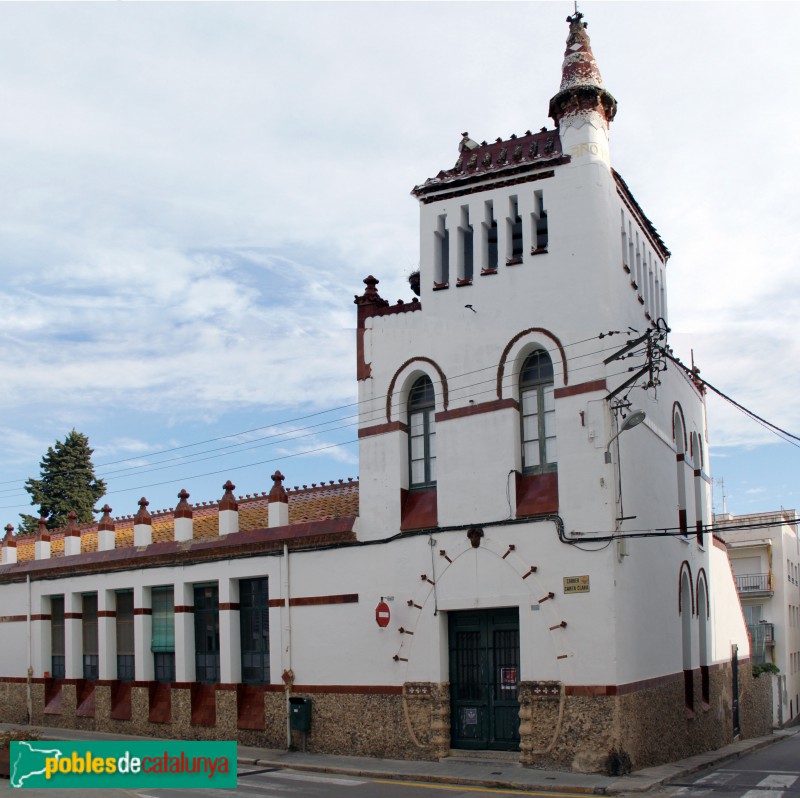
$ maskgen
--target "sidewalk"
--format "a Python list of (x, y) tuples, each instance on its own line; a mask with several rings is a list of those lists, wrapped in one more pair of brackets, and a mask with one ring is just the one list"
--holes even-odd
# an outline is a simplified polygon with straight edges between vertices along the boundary
[[(524, 768), (508, 754), (484, 752), (477, 756), (464, 752), (436, 762), (374, 759), (366, 757), (340, 756), (238, 746), (239, 769), (282, 768), (322, 773), (384, 779), (452, 783), (472, 786), (596, 794), (639, 793), (655, 789), (671, 781), (683, 778), (707, 767), (716, 766), (800, 732), (800, 727), (775, 731), (772, 735), (735, 742), (718, 750), (694, 756), (677, 762), (636, 771), (627, 776), (619, 777)], [(43, 737), (53, 740), (150, 740), (154, 738), (116, 735), (68, 729), (37, 727)], [(9, 724), (0, 724), (0, 731), (13, 727)]]

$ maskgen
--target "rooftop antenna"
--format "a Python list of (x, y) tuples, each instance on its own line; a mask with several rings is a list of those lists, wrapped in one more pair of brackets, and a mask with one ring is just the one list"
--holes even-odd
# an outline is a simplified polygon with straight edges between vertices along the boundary
[(721, 515), (727, 515), (727, 507), (725, 487), (724, 478), (714, 478), (714, 482), (720, 486), (722, 494), (722, 504)]

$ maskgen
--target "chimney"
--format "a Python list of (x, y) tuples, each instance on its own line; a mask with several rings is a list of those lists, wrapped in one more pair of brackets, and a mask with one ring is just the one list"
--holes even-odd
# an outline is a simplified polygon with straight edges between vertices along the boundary
[(14, 564), (17, 562), (17, 543), (13, 536), (14, 527), (9, 523), (5, 528), (6, 534), (2, 546), (2, 558), (1, 565)]
[(99, 551), (113, 550), (116, 546), (115, 535), (115, 524), (110, 515), (112, 508), (106, 503), (102, 509), (103, 515), (98, 523), (98, 530), (97, 547)]
[(174, 541), (191, 541), (193, 538), (193, 510), (192, 506), (187, 500), (190, 495), (184, 488), (178, 493), (179, 502), (174, 511)]
[(268, 524), (270, 528), (275, 527), (285, 526), (289, 524), (288, 501), (288, 496), (281, 482), (286, 478), (278, 469), (272, 476), (273, 486), (269, 493), (268, 518)]
[(225, 493), (219, 503), (219, 535), (222, 536), (239, 532), (239, 521), (238, 506), (233, 491), (236, 487), (229, 479), (223, 486)]
[(149, 546), (152, 542), (152, 520), (150, 515), (146, 508), (150, 504), (143, 496), (138, 503), (140, 508), (134, 519), (134, 547)]
[(37, 535), (34, 546), (34, 557), (36, 560), (45, 559), (49, 559), (51, 555), (51, 550), (50, 535), (46, 525), (46, 518), (39, 517)]
[(64, 530), (64, 557), (81, 553), (81, 533), (76, 524), (78, 515), (72, 510), (68, 516), (68, 523)]

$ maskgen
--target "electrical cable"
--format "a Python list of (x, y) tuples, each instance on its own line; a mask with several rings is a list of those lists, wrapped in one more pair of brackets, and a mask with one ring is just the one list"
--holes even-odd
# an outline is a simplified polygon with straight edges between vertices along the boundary
[(800, 448), (800, 436), (795, 435), (770, 422), (739, 403), (694, 372), (675, 356), (659, 345), (664, 356), (684, 370), (691, 379), (700, 383), (741, 411), (746, 415), (779, 437), (784, 441)]
[[(230, 466), (225, 468), (188, 476), (183, 476), (148, 484), (105, 491), (107, 495), (130, 491), (136, 491), (152, 487), (159, 487), (188, 481), (218, 474), (234, 472), (284, 459), (306, 455), (334, 448), (346, 446), (359, 443), (357, 438), (297, 452), (282, 454), (276, 457), (251, 463)], [(198, 458), (191, 461), (182, 459), (176, 465), (151, 464), (143, 465), (142, 468), (146, 468), (145, 473), (151, 473), (207, 460), (216, 459), (218, 455), (212, 454), (207, 457)], [(316, 433), (309, 433), (305, 435), (299, 435), (289, 438), (284, 438), (269, 444), (264, 444), (250, 449), (237, 452), (231, 452), (227, 454), (239, 454), (243, 451), (247, 451), (264, 446), (290, 442)], [(478, 396), (488, 393), (494, 393), (495, 378), (491, 380), (483, 381), (473, 385), (489, 384), (493, 386), (483, 391), (472, 395)], [(324, 432), (331, 432), (357, 426), (357, 422), (352, 424), (340, 425)], [(1, 505), (0, 509), (14, 509), (27, 506), (27, 504)], [(622, 376), (628, 372), (609, 373), (608, 377)], [(124, 479), (138, 474), (128, 474), (119, 478)], [(332, 423), (343, 419), (336, 419), (332, 421), (323, 423)], [(120, 469), (121, 472), (129, 471), (133, 469)], [(14, 496), (6, 496), (7, 500)], [(382, 414), (382, 411), (373, 411)], [(357, 418), (356, 415), (349, 418)], [(12, 494), (21, 496), (24, 494)]]
[[(152, 470), (164, 470), (153, 466), (160, 466), (164, 461), (160, 463), (146, 463), (139, 465), (104, 473), (101, 470), (107, 466), (139, 460), (145, 457), (152, 458), (164, 454), (218, 441), (225, 440), (283, 424), (288, 424), (368, 403), (386, 400), (386, 394), (320, 411), (273, 424), (234, 433), (155, 452), (103, 463), (96, 466), (100, 478), (122, 473), (126, 471), (143, 469)], [(190, 459), (209, 452), (221, 452), (229, 449), (244, 446), (254, 441), (251, 440), (188, 455), (186, 458), (172, 458), (171, 461), (190, 462)], [(282, 433), (277, 433), (257, 440), (265, 440), (282, 436), (289, 436), (294, 432), (334, 423), (342, 420), (357, 417), (348, 416), (343, 419), (338, 419), (322, 422)], [(563, 345), (566, 348), (619, 334), (630, 334), (630, 332), (611, 331)], [(498, 364), (491, 365), (460, 374), (454, 375), (448, 379), (452, 382), (462, 377), (488, 370), (496, 370)], [(451, 393), (461, 392), (483, 384), (495, 384), (495, 378), (468, 385), (452, 387)], [(606, 352), (615, 347), (606, 347), (595, 351), (577, 355), (572, 359), (577, 360)], [(598, 364), (593, 363), (588, 365), (572, 368), (572, 372), (594, 367)], [(0, 489), (0, 494), (19, 490), (15, 488)], [(368, 412), (375, 414), (381, 414), (383, 407)], [(18, 480), (8, 480), (0, 484), (7, 484), (18, 483)], [(294, 435), (285, 439), (289, 441), (301, 436)], [(23, 493), (14, 493), (13, 495), (23, 496)], [(336, 428), (325, 432), (335, 431)]]

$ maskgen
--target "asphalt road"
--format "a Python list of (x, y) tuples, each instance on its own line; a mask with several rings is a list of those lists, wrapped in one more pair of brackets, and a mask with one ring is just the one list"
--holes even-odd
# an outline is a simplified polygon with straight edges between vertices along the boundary
[[(545, 796), (549, 798), (586, 798), (583, 794), (532, 792), (474, 787), (460, 785), (423, 783), (315, 774), (285, 769), (266, 770), (255, 768), (251, 770), (240, 767), (237, 790), (208, 789), (186, 790), (124, 790), (102, 791), (102, 798), (249, 798), (443, 798), (474, 797), (479, 795), (514, 796)], [(89, 796), (82, 796), (74, 790), (38, 789), (11, 790), (8, 780), (0, 780), (0, 796), (11, 794), (16, 798), (93, 798), (92, 792), (101, 797), (97, 791), (88, 790)]]
[(688, 779), (667, 785), (669, 794), (678, 798), (800, 798), (800, 735), (794, 735), (761, 750), (729, 762), (717, 768), (704, 771)]

